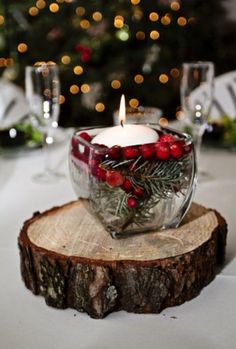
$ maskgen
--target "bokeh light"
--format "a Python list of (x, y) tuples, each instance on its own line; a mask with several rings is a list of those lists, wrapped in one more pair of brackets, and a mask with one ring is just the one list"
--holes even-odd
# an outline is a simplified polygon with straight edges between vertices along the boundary
[(86, 94), (87, 93), (91, 92), (90, 91), (90, 86), (89, 85), (85, 83), (86, 84), (82, 84), (81, 87), (81, 92)]
[(25, 53), (28, 49), (28, 48), (27, 44), (23, 43), (19, 43), (21, 44), (18, 44), (17, 48), (18, 52), (23, 53)]
[(51, 3), (49, 6), (49, 8), (50, 12), (55, 13), (59, 11), (59, 5), (56, 3)]
[(159, 32), (155, 30), (154, 30), (150, 32), (150, 38), (154, 40), (157, 40), (160, 36)]
[(159, 81), (163, 84), (167, 83), (169, 80), (168, 76), (165, 74), (161, 74), (159, 77)]
[(135, 75), (134, 79), (135, 83), (139, 84), (143, 83), (144, 79), (143, 75), (139, 74), (138, 74), (136, 75)]
[(78, 65), (79, 66), (75, 66), (73, 70), (76, 75), (81, 75), (83, 72), (83, 67)]
[(5, 20), (4, 16), (0, 15), (0, 25), (4, 24)]
[(119, 89), (121, 86), (121, 82), (118, 80), (113, 80), (111, 83), (111, 87), (114, 89)]
[(70, 56), (66, 55), (65, 55), (61, 57), (61, 62), (64, 64), (68, 64), (72, 61), (71, 60)]
[(74, 84), (70, 86), (70, 90), (71, 94), (77, 94), (79, 91), (79, 87), (75, 84)]
[(105, 109), (105, 105), (102, 103), (100, 102), (96, 104), (95, 107), (96, 111), (99, 112), (103, 112)]
[(83, 19), (82, 21), (81, 19), (80, 26), (82, 29), (88, 29), (90, 27), (90, 23), (87, 19)]
[(155, 12), (151, 12), (149, 15), (149, 17), (150, 21), (154, 21), (152, 22), (158, 21), (159, 17), (159, 15)]
[(39, 11), (37, 7), (30, 7), (28, 11), (29, 15), (34, 16), (38, 15)]
[(171, 9), (174, 11), (178, 11), (180, 8), (180, 3), (177, 1), (172, 1), (170, 5)]
[(180, 16), (177, 20), (178, 25), (181, 26), (186, 26), (187, 24), (187, 22), (186, 18), (181, 16), (181, 18)]
[(134, 98), (133, 98), (129, 100), (129, 103), (130, 107), (135, 108), (137, 108), (139, 106), (139, 102), (138, 99)]
[(101, 12), (97, 11), (95, 12), (94, 12), (92, 16), (94, 21), (98, 22), (102, 20), (103, 17)]
[(145, 38), (145, 33), (142, 31), (138, 31), (136, 34), (136, 39), (139, 40), (144, 40)]

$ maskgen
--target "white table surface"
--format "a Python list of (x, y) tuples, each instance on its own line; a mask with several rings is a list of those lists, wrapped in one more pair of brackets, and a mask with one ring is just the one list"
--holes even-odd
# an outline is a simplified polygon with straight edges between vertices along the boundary
[(17, 244), (17, 238), (24, 221), (32, 216), (34, 211), (42, 211), (56, 205), (60, 205), (76, 198), (71, 186), (67, 165), (68, 143), (64, 142), (54, 148), (54, 156), (62, 164), (61, 169), (67, 175), (64, 179), (54, 184), (37, 184), (32, 181), (32, 175), (43, 167), (43, 158), (40, 150), (35, 150), (23, 155), (12, 158), (0, 157), (0, 296), (0, 349), (68, 349), (140, 349), (152, 349), (156, 348), (165, 349), (175, 348), (186, 349), (198, 349), (202, 348), (211, 349), (232, 349), (236, 347), (236, 217), (235, 203), (236, 191), (236, 153), (216, 150), (205, 150), (202, 154), (202, 164), (212, 176), (211, 180), (198, 185), (195, 201), (209, 207), (217, 209), (226, 219), (228, 223), (227, 256), (225, 266), (210, 285), (204, 288), (198, 297), (180, 306), (166, 309), (161, 314), (145, 315), (129, 314), (124, 311), (113, 313), (101, 321), (92, 319), (85, 313), (80, 313), (70, 309), (64, 310), (59, 310), (46, 306), (43, 298), (35, 296), (26, 289), (21, 279), (19, 267), (19, 254)]

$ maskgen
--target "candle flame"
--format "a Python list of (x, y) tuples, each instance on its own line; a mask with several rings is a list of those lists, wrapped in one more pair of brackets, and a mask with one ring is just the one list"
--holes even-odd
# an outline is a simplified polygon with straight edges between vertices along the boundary
[(124, 94), (122, 94), (120, 102), (119, 113), (119, 121), (122, 127), (123, 127), (123, 123), (125, 122), (126, 116), (125, 100), (125, 98)]

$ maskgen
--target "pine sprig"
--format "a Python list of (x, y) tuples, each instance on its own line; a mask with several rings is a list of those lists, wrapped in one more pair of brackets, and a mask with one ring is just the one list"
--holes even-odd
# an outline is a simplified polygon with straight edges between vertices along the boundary
[(190, 161), (190, 155), (186, 154), (181, 158), (177, 160), (171, 158), (166, 161), (152, 161), (148, 160), (143, 162), (141, 157), (135, 159), (119, 161), (115, 160), (106, 160), (101, 163), (101, 167), (108, 171), (117, 170), (126, 178), (130, 180), (134, 188), (142, 187), (145, 192), (145, 197), (141, 200), (136, 208), (132, 209), (127, 207), (127, 200), (132, 194), (126, 192), (119, 187), (115, 188), (110, 186), (105, 182), (100, 182), (94, 181), (93, 188), (94, 201), (100, 204), (93, 208), (99, 215), (104, 217), (104, 222), (107, 221), (107, 216), (109, 216), (111, 225), (116, 225), (119, 230), (123, 230), (128, 226), (134, 224), (141, 226), (146, 223), (151, 221), (154, 217), (154, 213), (153, 208), (162, 200), (168, 199), (175, 195), (180, 195), (187, 185), (186, 177), (189, 171)]

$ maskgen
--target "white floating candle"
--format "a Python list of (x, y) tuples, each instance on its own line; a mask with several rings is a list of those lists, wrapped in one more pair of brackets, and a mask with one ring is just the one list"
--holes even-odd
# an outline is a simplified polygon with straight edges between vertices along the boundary
[(159, 137), (157, 132), (149, 127), (142, 125), (129, 124), (129, 125), (124, 124), (125, 118), (125, 100), (124, 95), (122, 95), (120, 105), (119, 114), (120, 124), (122, 125), (108, 128), (94, 137), (91, 143), (102, 144), (108, 146), (106, 147), (111, 147), (115, 145), (118, 145), (123, 147), (128, 146), (143, 144), (151, 143), (155, 143)]

